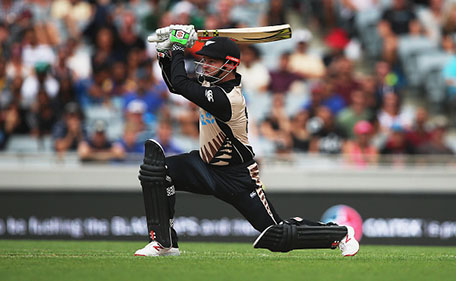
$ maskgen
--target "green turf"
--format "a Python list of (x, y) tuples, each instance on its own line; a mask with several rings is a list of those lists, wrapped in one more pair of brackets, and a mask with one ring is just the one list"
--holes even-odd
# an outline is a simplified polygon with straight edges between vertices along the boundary
[(456, 247), (431, 247), (363, 246), (357, 256), (344, 258), (340, 254), (339, 250), (303, 250), (286, 253), (272, 253), (266, 250), (254, 250), (250, 244), (220, 243), (181, 243), (182, 256), (176, 257), (162, 257), (156, 258), (134, 257), (133, 252), (145, 244), (140, 242), (98, 242), (64, 241), (14, 241), (0, 240), (0, 280), (18, 281), (23, 280), (110, 280), (152, 280), (156, 281), (175, 280), (326, 280), (455, 280), (456, 272)]

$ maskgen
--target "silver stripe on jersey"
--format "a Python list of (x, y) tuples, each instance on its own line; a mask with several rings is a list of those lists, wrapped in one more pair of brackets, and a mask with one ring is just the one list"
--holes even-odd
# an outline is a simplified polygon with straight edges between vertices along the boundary
[[(276, 225), (277, 223), (271, 210), (265, 194), (263, 190), (263, 185), (259, 177), (259, 169), (257, 163), (254, 163), (250, 165), (246, 168), (249, 170), (252, 180), (254, 180), (257, 187), (255, 190), (266, 211)], [(252, 196), (251, 194), (251, 198), (253, 198)]]

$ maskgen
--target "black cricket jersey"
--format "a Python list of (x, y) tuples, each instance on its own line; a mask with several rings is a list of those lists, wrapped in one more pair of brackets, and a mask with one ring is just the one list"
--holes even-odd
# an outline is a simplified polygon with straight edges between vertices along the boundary
[(171, 59), (170, 57), (158, 58), (164, 79), (169, 89), (172, 93), (179, 94), (199, 106), (200, 110), (199, 135), (199, 155), (204, 162), (212, 165), (223, 166), (239, 164), (248, 162), (252, 160), (254, 156), (253, 150), (249, 143), (248, 136), (248, 116), (246, 102), (241, 89), (241, 76), (237, 72), (234, 79), (226, 82), (213, 85), (206, 81), (200, 83), (195, 79), (188, 78), (184, 64), (184, 52), (180, 50), (173, 50)]

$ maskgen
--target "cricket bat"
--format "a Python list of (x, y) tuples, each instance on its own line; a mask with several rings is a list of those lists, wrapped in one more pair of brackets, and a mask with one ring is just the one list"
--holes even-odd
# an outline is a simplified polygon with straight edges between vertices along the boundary
[[(281, 25), (269, 26), (262, 27), (240, 28), (219, 29), (213, 30), (197, 30), (198, 40), (202, 42), (206, 41), (214, 37), (220, 36), (221, 37), (228, 37), (237, 43), (241, 43), (248, 44), (270, 42), (281, 40), (288, 39), (292, 37), (292, 33), (291, 28), (289, 24), (285, 24)], [(148, 42), (160, 42), (157, 36), (154, 34), (148, 37)]]

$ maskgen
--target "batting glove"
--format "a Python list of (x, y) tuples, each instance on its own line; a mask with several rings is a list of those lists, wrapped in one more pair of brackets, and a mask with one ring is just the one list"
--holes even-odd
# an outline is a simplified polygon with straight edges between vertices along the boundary
[(170, 57), (169, 52), (170, 54), (170, 50), (173, 44), (170, 42), (170, 38), (168, 38), (164, 41), (160, 42), (156, 44), (156, 47), (157, 53), (159, 57), (166, 57), (164, 56)]
[(159, 41), (164, 41), (168, 39), (169, 37), (170, 30), (170, 26), (165, 27), (161, 28), (160, 28), (155, 31), (155, 34)]
[(182, 46), (183, 47), (191, 48), (194, 44), (197, 39), (197, 34), (195, 30), (193, 25), (171, 25), (170, 28), (170, 42), (174, 44), (178, 44)]

